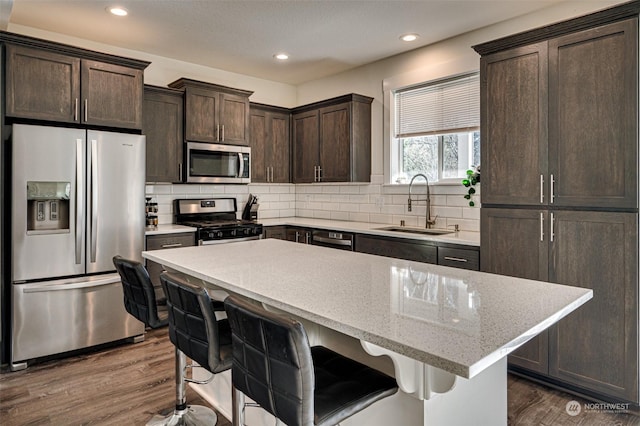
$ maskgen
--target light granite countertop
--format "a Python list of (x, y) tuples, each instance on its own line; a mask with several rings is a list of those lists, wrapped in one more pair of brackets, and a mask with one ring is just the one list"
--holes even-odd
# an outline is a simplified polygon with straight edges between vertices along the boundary
[(473, 377), (592, 298), (592, 290), (382, 257), (272, 239), (143, 252), (144, 257), (203, 281), (212, 288), (221, 288), (264, 303), (319, 324), (466, 378)]
[(286, 218), (268, 219), (262, 219), (258, 221), (264, 226), (275, 226), (282, 225), (297, 226), (346, 232), (360, 233), (383, 236), (412, 239), (426, 241), (432, 241), (474, 246), (480, 246), (480, 236), (479, 232), (462, 231), (441, 235), (425, 235), (414, 233), (387, 231), (378, 229), (393, 226), (388, 224), (345, 221), (296, 217), (284, 217)]
[(194, 227), (172, 224), (160, 224), (155, 229), (145, 228), (145, 236), (154, 235), (158, 235), (179, 233), (190, 232), (195, 232), (197, 229)]

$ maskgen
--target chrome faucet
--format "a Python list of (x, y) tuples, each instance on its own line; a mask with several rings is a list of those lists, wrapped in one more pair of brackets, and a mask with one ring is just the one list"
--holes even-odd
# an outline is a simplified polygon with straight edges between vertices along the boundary
[[(412, 201), (426, 201), (426, 229), (431, 228), (436, 222), (435, 218), (431, 220), (430, 205), (430, 195), (429, 182), (427, 176), (423, 174), (417, 174), (412, 177), (409, 186), (408, 207), (408, 211), (412, 211)], [(427, 193), (426, 194), (426, 199), (412, 198), (412, 187), (414, 180), (418, 177), (423, 177), (426, 182)]]

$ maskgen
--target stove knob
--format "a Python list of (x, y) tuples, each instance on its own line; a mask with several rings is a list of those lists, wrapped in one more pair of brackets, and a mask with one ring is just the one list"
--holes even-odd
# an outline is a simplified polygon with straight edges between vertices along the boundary
[(244, 235), (250, 235), (251, 231), (251, 229), (247, 228), (246, 227), (243, 231)]
[(236, 236), (237, 234), (237, 230), (235, 229), (234, 228), (231, 232), (231, 236)]
[(213, 239), (214, 238), (214, 234), (213, 232), (209, 232), (208, 235), (209, 239)]
[(222, 231), (218, 231), (216, 234), (218, 238), (222, 238), (223, 234)]

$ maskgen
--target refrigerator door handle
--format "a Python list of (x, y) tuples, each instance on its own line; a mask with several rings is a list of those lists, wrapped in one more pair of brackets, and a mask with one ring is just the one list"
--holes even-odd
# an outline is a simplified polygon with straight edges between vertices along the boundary
[(96, 263), (97, 239), (97, 221), (98, 199), (98, 172), (97, 149), (97, 140), (93, 139), (91, 141), (91, 162), (90, 166), (91, 174), (91, 187), (90, 191), (91, 207), (91, 225), (90, 234), (91, 242), (90, 244), (91, 248), (90, 259), (92, 263)]
[(34, 285), (25, 285), (22, 291), (24, 293), (34, 293), (56, 291), (66, 291), (70, 290), (92, 288), (120, 282), (120, 276), (113, 277), (97, 280), (73, 283), (66, 283)]
[(81, 264), (82, 260), (82, 237), (84, 226), (84, 218), (82, 214), (82, 210), (84, 203), (84, 194), (85, 190), (84, 186), (83, 165), (84, 161), (83, 156), (83, 139), (76, 139), (76, 194), (75, 217), (75, 264)]

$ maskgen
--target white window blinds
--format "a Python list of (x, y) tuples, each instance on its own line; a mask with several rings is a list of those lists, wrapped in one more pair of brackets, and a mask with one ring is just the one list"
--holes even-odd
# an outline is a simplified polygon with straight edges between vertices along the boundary
[(449, 79), (428, 83), (419, 86), (400, 90), (395, 93), (395, 138), (469, 131), (478, 129), (480, 125), (480, 95), (479, 72)]

